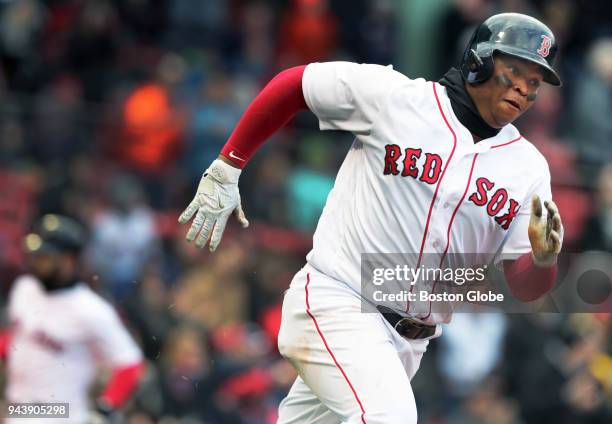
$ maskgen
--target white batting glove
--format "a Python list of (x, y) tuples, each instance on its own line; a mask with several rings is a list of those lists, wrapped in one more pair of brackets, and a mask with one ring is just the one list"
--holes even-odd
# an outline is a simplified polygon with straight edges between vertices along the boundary
[(546, 218), (543, 218), (543, 210), (540, 198), (535, 193), (531, 200), (531, 214), (528, 229), (528, 234), (532, 250), (532, 256), (535, 264), (542, 267), (550, 267), (557, 263), (557, 257), (562, 247), (564, 230), (559, 212), (557, 206), (552, 200), (543, 202), (547, 213)]
[(196, 246), (202, 248), (210, 237), (209, 249), (214, 252), (219, 244), (229, 216), (233, 211), (243, 228), (247, 228), (249, 224), (242, 209), (238, 185), (238, 181), (241, 171), (240, 169), (233, 167), (217, 158), (202, 176), (195, 196), (191, 202), (178, 219), (179, 223), (185, 224), (197, 213), (185, 238), (190, 242), (196, 239)]

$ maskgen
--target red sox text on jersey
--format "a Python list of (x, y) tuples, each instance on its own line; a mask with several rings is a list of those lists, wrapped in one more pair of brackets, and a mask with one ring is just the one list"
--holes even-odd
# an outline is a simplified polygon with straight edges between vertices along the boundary
[[(425, 152), (421, 149), (408, 147), (403, 151), (397, 144), (386, 144), (385, 149), (385, 154), (383, 174), (406, 177), (411, 177), (418, 181), (432, 185), (436, 184), (443, 168), (443, 160), (438, 154)], [(496, 222), (506, 231), (518, 213), (520, 205), (515, 199), (509, 197), (508, 192), (505, 188), (499, 188), (494, 191), (495, 183), (484, 176), (476, 179), (476, 189), (467, 199), (476, 205), (485, 207), (489, 216), (494, 217)], [(425, 159), (421, 166), (417, 165), (417, 160), (423, 155)]]

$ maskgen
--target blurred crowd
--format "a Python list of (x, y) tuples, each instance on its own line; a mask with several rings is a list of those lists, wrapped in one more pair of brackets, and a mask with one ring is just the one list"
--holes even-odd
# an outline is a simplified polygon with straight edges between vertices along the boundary
[[(296, 375), (275, 349), (282, 297), (293, 274), (303, 265), (320, 212), (351, 139), (349, 134), (319, 132), (313, 115), (304, 112), (260, 150), (240, 180), (244, 209), (253, 226), (246, 231), (230, 225), (216, 254), (200, 251), (184, 241), (185, 228), (178, 228), (177, 215), (191, 198), (202, 172), (217, 155), (249, 102), (270, 78), (286, 67), (317, 61), (338, 60), (390, 64), (410, 77), (438, 78), (457, 61), (468, 35), (481, 19), (504, 10), (536, 15), (551, 27), (560, 42), (563, 89), (542, 88), (535, 106), (518, 124), (522, 133), (546, 155), (551, 169), (554, 196), (565, 224), (565, 251), (612, 251), (612, 9), (608, 3), (594, 0), (450, 0), (442, 2), (378, 0), (2, 0), (0, 6), (0, 282), (3, 295), (25, 264), (20, 242), (35, 218), (51, 211), (76, 217), (91, 229), (82, 278), (113, 302), (146, 355), (148, 366), (145, 380), (126, 412), (129, 423), (274, 423), (277, 406)], [(431, 424), (612, 423), (612, 322), (606, 314), (546, 315), (458, 314), (439, 340), (432, 342), (414, 383), (421, 422)], [(423, 16), (424, 33), (416, 39), (406, 30), (414, 16)], [(429, 52), (415, 61), (411, 50)]]

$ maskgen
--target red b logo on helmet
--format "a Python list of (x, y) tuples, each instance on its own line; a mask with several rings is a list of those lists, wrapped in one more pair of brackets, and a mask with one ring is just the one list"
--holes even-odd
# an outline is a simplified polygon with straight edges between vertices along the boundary
[(541, 44), (537, 52), (539, 54), (543, 57), (547, 57), (548, 56), (550, 52), (550, 48), (552, 44), (552, 41), (550, 37), (546, 35), (541, 35), (542, 39)]

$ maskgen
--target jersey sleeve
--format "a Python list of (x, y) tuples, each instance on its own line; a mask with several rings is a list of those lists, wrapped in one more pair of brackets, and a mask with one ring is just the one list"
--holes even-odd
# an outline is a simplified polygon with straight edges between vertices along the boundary
[(41, 289), (38, 286), (35, 280), (30, 275), (25, 275), (16, 279), (12, 286), (8, 296), (7, 316), (10, 322), (18, 320), (19, 316), (27, 312), (32, 307), (31, 304), (33, 297), (38, 295)]
[(20, 305), (21, 298), (21, 294), (23, 291), (23, 287), (26, 283), (23, 278), (19, 278), (14, 281), (12, 286), (8, 294), (7, 310), (7, 314), (9, 321), (13, 321), (17, 319), (18, 312)]
[(386, 96), (396, 87), (409, 78), (393, 70), (391, 65), (385, 66), (370, 64), (359, 64), (347, 62), (310, 63), (305, 69), (302, 81), (302, 88), (307, 106), (319, 119), (320, 130), (340, 130), (352, 132), (356, 134), (368, 134)]
[[(531, 245), (528, 236), (528, 227), (531, 214), (531, 200), (533, 193), (539, 196), (542, 203), (546, 200), (552, 200), (551, 183), (551, 178), (547, 163), (544, 160), (544, 170), (543, 174), (532, 187), (523, 201), (522, 205), (516, 217), (509, 230), (511, 231), (504, 245), (500, 259), (515, 259), (519, 257), (523, 254), (531, 251)], [(543, 214), (545, 218), (547, 211), (543, 206)]]
[(89, 333), (90, 342), (94, 349), (96, 355), (106, 366), (115, 367), (130, 365), (142, 361), (142, 354), (139, 348), (134, 341), (121, 321), (117, 313), (112, 306), (99, 298), (89, 314)]

